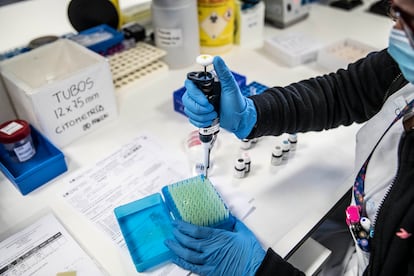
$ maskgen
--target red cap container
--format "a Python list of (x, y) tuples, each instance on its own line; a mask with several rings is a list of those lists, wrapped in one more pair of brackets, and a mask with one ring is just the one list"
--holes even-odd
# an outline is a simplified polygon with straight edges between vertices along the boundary
[(0, 124), (0, 142), (4, 147), (5, 150), (10, 156), (14, 161), (23, 162), (28, 160), (34, 156), (36, 152), (31, 135), (31, 129), (29, 124), (23, 120), (17, 119), (9, 121)]

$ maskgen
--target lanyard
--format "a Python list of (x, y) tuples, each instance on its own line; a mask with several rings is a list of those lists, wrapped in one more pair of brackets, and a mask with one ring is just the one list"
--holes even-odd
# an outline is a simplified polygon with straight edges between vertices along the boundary
[(347, 219), (347, 223), (360, 248), (364, 251), (369, 252), (369, 241), (373, 236), (373, 228), (369, 219), (365, 217), (364, 195), (365, 197), (364, 189), (366, 172), (369, 161), (378, 145), (387, 132), (391, 129), (392, 126), (411, 110), (414, 106), (414, 99), (408, 103), (394, 119), (382, 135), (375, 145), (373, 149), (369, 155), (367, 159), (363, 164), (357, 175), (353, 186), (353, 190), (356, 206), (349, 206), (346, 211)]
[(378, 141), (369, 155), (367, 159), (363, 164), (361, 168), (356, 177), (353, 188), (354, 196), (357, 207), (358, 205), (362, 210), (366, 209), (364, 207), (364, 191), (365, 177), (368, 164), (373, 153), (380, 142), (385, 135), (394, 124), (398, 121), (414, 107), (414, 100), (412, 100), (412, 101), (408, 103), (394, 119), (385, 131)]

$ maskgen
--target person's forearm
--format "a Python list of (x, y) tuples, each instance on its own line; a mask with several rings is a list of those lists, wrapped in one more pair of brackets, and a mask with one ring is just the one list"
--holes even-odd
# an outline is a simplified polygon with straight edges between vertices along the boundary
[(350, 65), (346, 71), (342, 69), (334, 73), (297, 82), (285, 87), (273, 87), (258, 95), (251, 96), (257, 110), (257, 124), (250, 134), (249, 138), (271, 135), (279, 135), (285, 133), (290, 133), (321, 130), (334, 128), (340, 125), (349, 125), (355, 122), (360, 123), (367, 120), (377, 113), (388, 95), (388, 89), (393, 81), (400, 72), (396, 64), (384, 49), (383, 51), (371, 54), (366, 58)]

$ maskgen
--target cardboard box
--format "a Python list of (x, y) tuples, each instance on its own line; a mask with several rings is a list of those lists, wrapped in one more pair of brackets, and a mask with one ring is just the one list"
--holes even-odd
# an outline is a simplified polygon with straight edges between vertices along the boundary
[(24, 119), (37, 128), (56, 145), (61, 147), (105, 124), (112, 119), (117, 118), (117, 106), (109, 63), (105, 58), (82, 46), (67, 39), (61, 39), (7, 60), (0, 64), (1, 75), (17, 114), (19, 118)]

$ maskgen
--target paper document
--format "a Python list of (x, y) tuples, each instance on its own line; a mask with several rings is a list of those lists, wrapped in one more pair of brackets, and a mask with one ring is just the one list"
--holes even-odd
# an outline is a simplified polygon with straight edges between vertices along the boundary
[[(179, 163), (166, 153), (155, 139), (143, 134), (125, 145), (91, 167), (79, 170), (64, 179), (64, 190), (58, 195), (62, 198), (79, 212), (85, 216), (110, 237), (124, 252), (127, 257), (129, 254), (114, 213), (114, 209), (119, 206), (136, 200), (153, 193), (160, 192), (162, 187), (170, 183), (178, 182), (185, 177), (178, 172), (186, 171), (188, 165)], [(147, 274), (152, 275), (186, 275), (189, 273), (174, 265), (170, 264)]]
[(66, 230), (53, 214), (47, 214), (29, 226), (0, 242), (0, 276), (13, 275), (32, 275), (34, 276), (55, 275), (59, 273), (73, 271), (78, 276), (105, 275), (91, 258), (79, 245)]
[(160, 149), (160, 145), (146, 135), (141, 135), (111, 154), (106, 158), (100, 161), (90, 168), (78, 171), (68, 176), (62, 181), (66, 182), (64, 191), (60, 193), (61, 197), (79, 212), (85, 216), (108, 235), (117, 244), (122, 248), (126, 246), (114, 214), (114, 209), (119, 206), (136, 200), (142, 198), (155, 192), (160, 192), (162, 187), (167, 184), (179, 181), (184, 177), (178, 172), (184, 170), (178, 166), (178, 162), (173, 163), (168, 159), (167, 154)]

